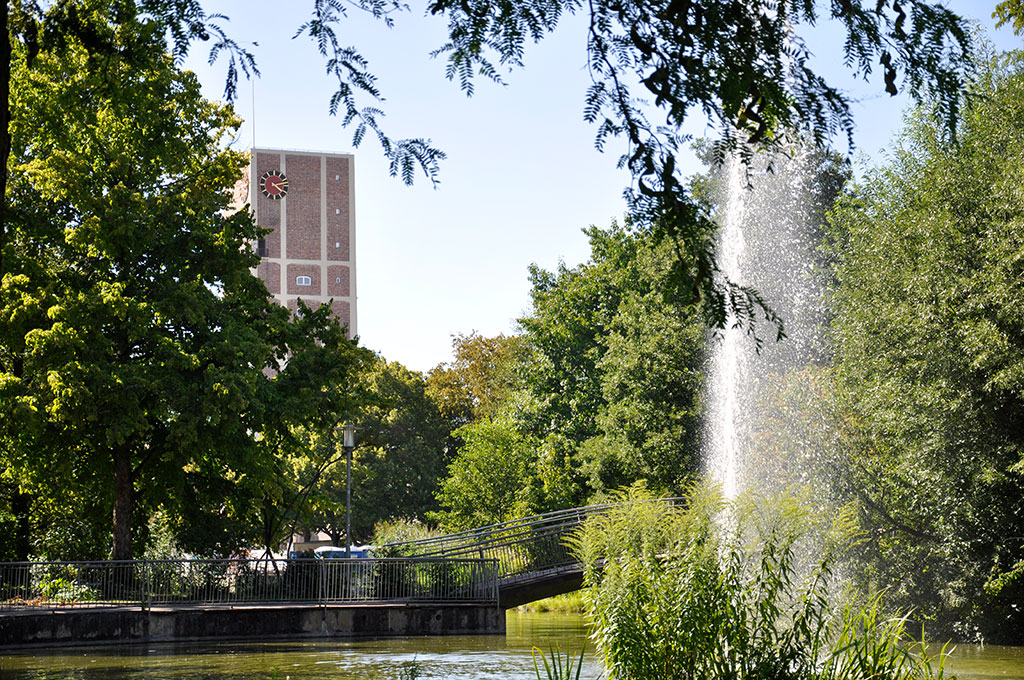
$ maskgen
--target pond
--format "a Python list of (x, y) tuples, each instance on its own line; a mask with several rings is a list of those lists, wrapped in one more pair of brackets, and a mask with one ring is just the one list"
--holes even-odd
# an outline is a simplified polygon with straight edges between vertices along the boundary
[[(533, 648), (579, 651), (586, 642), (586, 631), (581, 617), (567, 614), (509, 612), (506, 636), (417, 637), (376, 640), (342, 641), (337, 640), (158, 644), (69, 648), (0, 653), (0, 680), (219, 680), (288, 678), (292, 680), (378, 678), (384, 680), (399, 679), (416, 663), (423, 679), (472, 680), (494, 679), (531, 680), (536, 677), (533, 668)], [(964, 646), (958, 646), (948, 666), (962, 678), (1024, 680), (1024, 647)], [(588, 653), (581, 678), (592, 680), (601, 677), (601, 665)]]

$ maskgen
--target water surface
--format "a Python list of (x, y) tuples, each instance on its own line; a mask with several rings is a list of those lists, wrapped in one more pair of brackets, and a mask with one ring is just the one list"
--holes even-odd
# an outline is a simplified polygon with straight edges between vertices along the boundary
[[(535, 679), (533, 648), (579, 651), (586, 642), (586, 631), (581, 617), (573, 615), (510, 612), (506, 636), (415, 637), (351, 641), (324, 640), (300, 641), (135, 644), (37, 650), (0, 654), (0, 680), (232, 680), (277, 678), (283, 680), (401, 678), (415, 664), (420, 668), (419, 678), (458, 680), (506, 679), (513, 680)], [(1024, 647), (964, 646), (956, 647), (947, 667), (968, 680), (1024, 680)], [(592, 680), (602, 677), (600, 663), (588, 652), (582, 678)]]

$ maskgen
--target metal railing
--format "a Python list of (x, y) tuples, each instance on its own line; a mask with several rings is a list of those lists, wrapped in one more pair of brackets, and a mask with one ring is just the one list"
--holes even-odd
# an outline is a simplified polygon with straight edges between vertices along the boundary
[[(391, 554), (446, 558), (469, 558), (490, 559), (496, 561), (500, 579), (514, 579), (574, 565), (577, 561), (567, 541), (587, 518), (622, 504), (602, 504), (550, 512), (442, 536), (388, 544), (381, 548)], [(664, 498), (632, 502), (649, 503), (665, 503), (672, 507), (682, 505), (686, 500), (682, 498)]]
[(221, 605), (279, 603), (329, 604), (367, 602), (433, 602), (496, 603), (498, 599), (497, 563), (494, 559), (413, 557), (381, 559), (221, 559), (0, 563), (0, 612), (89, 607), (143, 607), (185, 605)]
[[(605, 504), (556, 511), (447, 535), (380, 546), (379, 551), (396, 557), (367, 559), (292, 559), (158, 560), (140, 561), (0, 563), (0, 612), (36, 608), (151, 606), (199, 604), (311, 603), (319, 604), (380, 601), (412, 601), (497, 603), (500, 581), (530, 577), (577, 564), (567, 540), (587, 518), (620, 504)], [(639, 501), (682, 505), (684, 499), (668, 498)]]

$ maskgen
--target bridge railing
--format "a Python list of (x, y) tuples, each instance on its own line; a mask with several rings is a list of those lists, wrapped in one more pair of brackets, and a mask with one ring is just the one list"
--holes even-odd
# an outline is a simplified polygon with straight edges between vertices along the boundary
[(204, 559), (74, 562), (36, 562), (0, 563), (0, 613), (27, 610), (96, 607), (142, 607), (186, 605), (224, 605), (274, 603), (303, 603), (320, 605), (363, 602), (444, 602), (497, 603), (498, 564), (494, 559), (413, 557), (384, 559)]
[[(533, 574), (574, 564), (576, 560), (567, 541), (586, 519), (621, 504), (600, 504), (545, 513), (442, 536), (389, 544), (383, 547), (393, 554), (455, 558), (467, 558), (494, 559), (497, 563), (500, 578), (505, 579)], [(639, 501), (676, 505), (684, 502), (680, 497)]]

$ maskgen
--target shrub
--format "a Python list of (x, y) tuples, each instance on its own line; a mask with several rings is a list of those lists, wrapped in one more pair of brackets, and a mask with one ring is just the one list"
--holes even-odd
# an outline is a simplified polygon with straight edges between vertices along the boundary
[(404, 550), (405, 546), (389, 546), (388, 544), (405, 542), (435, 537), (443, 533), (416, 520), (397, 518), (378, 522), (374, 527), (371, 543), (374, 547), (373, 551), (374, 557), (404, 557), (413, 553), (408, 550)]
[[(942, 664), (931, 667), (922, 643), (909, 643), (903, 619), (882, 618), (878, 596), (859, 602), (852, 595), (835, 596), (840, 584), (834, 573), (838, 560), (858, 539), (852, 512), (842, 511), (831, 520), (812, 512), (794, 495), (726, 501), (715, 487), (697, 485), (689, 490), (686, 506), (674, 507), (661, 503), (625, 503), (587, 521), (572, 543), (585, 568), (585, 599), (596, 645), (611, 678), (619, 680), (724, 679), (827, 680), (878, 678), (897, 680), (943, 678)], [(642, 490), (634, 489), (622, 496), (623, 502), (650, 498)]]

